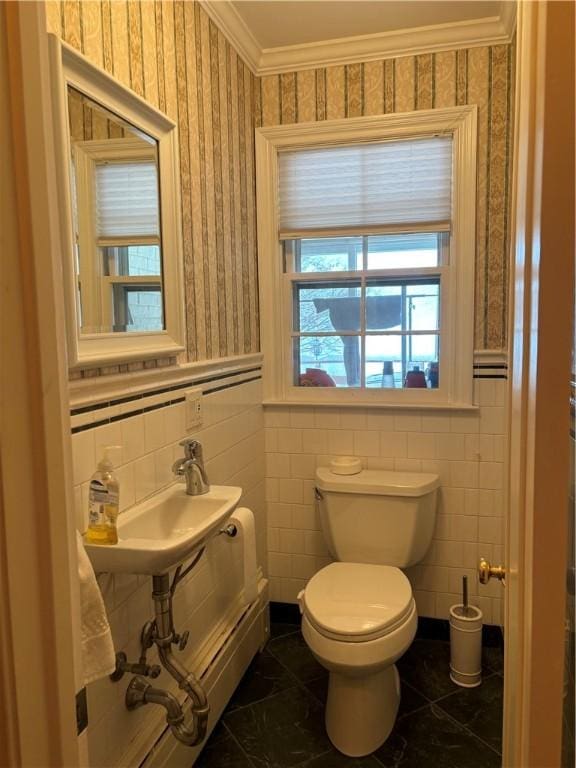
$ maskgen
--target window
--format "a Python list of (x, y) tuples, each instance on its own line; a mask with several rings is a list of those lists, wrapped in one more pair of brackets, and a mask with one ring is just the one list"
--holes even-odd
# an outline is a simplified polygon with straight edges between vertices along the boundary
[(162, 331), (164, 327), (158, 177), (155, 148), (138, 139), (110, 139), (103, 141), (76, 142), (74, 164), (76, 192), (79, 205), (92, 213), (86, 216), (76, 216), (77, 247), (82, 256), (78, 261), (78, 287), (83, 315), (82, 332), (149, 332)]
[(262, 316), (268, 318), (261, 331), (269, 372), (265, 383), (267, 400), (280, 402), (458, 406), (471, 403), (472, 372), (475, 163), (475, 109), (468, 107), (377, 118), (362, 118), (303, 127), (293, 126), (257, 130), (257, 163), (259, 242)]
[(439, 386), (441, 333), (440, 299), (442, 294), (441, 284), (448, 261), (448, 233), (430, 233), (331, 238), (295, 239), (284, 241), (285, 269), (292, 285), (293, 307), (292, 345), (293, 349), (293, 386), (315, 386), (401, 388), (408, 385), (435, 388)]

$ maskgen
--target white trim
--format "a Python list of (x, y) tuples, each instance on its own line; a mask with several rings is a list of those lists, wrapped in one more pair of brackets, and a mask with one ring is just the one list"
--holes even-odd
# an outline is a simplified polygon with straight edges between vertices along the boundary
[[(154, 276), (124, 276), (120, 279), (103, 274), (102, 264), (99, 258), (99, 246), (105, 245), (107, 239), (116, 246), (123, 238), (103, 238), (98, 236), (94, 212), (96, 208), (96, 201), (94, 196), (96, 165), (98, 161), (125, 161), (146, 160), (156, 163), (156, 148), (150, 145), (146, 147), (142, 140), (137, 138), (119, 138), (115, 139), (75, 141), (73, 153), (76, 180), (75, 189), (77, 200), (78, 249), (82, 256), (80, 260), (78, 278), (80, 283), (82, 295), (83, 320), (92, 319), (92, 323), (85, 323), (94, 328), (112, 328), (112, 305), (111, 284), (115, 282), (144, 284), (157, 283), (162, 291), (162, 275)], [(159, 235), (145, 238), (138, 236), (127, 238), (129, 244), (144, 243), (151, 240), (151, 244), (158, 245), (161, 249), (161, 239)], [(91, 333), (83, 332), (81, 337), (88, 338)]]
[(243, 58), (254, 73), (259, 76), (326, 66), (378, 60), (403, 56), (466, 48), (510, 43), (515, 29), (516, 3), (510, 0), (501, 4), (501, 15), (472, 20), (405, 29), (296, 45), (262, 48), (230, 0), (200, 0), (204, 9)]
[(511, 42), (516, 31), (518, 12), (518, 5), (517, 0), (501, 0), (501, 6), (500, 19), (505, 31), (508, 36), (510, 42)]
[(354, 141), (364, 141), (381, 140), (383, 135), (382, 126), (385, 120), (386, 136), (397, 138), (410, 137), (417, 133), (422, 135), (440, 132), (451, 132), (461, 123), (473, 114), (472, 119), (476, 121), (477, 106), (461, 106), (392, 114), (283, 125), (256, 129), (256, 140), (260, 135), (267, 141), (273, 141), (274, 146), (280, 148), (287, 147), (313, 145), (343, 144)]
[(476, 413), (480, 410), (478, 405), (457, 403), (452, 404), (440, 403), (390, 403), (378, 402), (368, 403), (362, 400), (354, 401), (329, 401), (306, 402), (291, 400), (285, 400), (265, 399), (262, 404), (264, 408), (298, 408), (309, 409), (338, 408), (339, 410), (356, 409), (384, 410), (396, 412), (406, 411), (427, 413), (448, 412), (461, 412)]
[(46, 36), (46, 11), (44, 2), (5, 3), (0, 11), (0, 69), (2, 200), (2, 255), (0, 345), (2, 350), (0, 368), (2, 444), (0, 450), (0, 574), (2, 637), (0, 644), (2, 725), (0, 729), (0, 764), (18, 766), (81, 766), (75, 718), (74, 696), (82, 686), (80, 608), (75, 534), (72, 460), (68, 430), (64, 303), (61, 279), (61, 247), (57, 211), (59, 203), (55, 177), (53, 121), (51, 112), (49, 58)]
[(474, 365), (483, 364), (488, 364), (499, 365), (504, 364), (508, 365), (508, 353), (507, 349), (496, 349), (492, 350), (474, 350)]
[(262, 366), (263, 356), (259, 353), (247, 355), (222, 358), (185, 364), (175, 367), (163, 368), (70, 381), (70, 408), (74, 409), (98, 404), (119, 398), (148, 393), (160, 388), (168, 387), (187, 382), (193, 383), (198, 379), (217, 374), (221, 375), (234, 373), (240, 374), (250, 369)]
[(252, 33), (232, 3), (227, 0), (200, 0), (201, 6), (243, 59), (254, 74), (259, 75), (259, 66), (262, 50)]
[(465, 407), (472, 404), (473, 334), (473, 312), (468, 311), (474, 304), (476, 157), (477, 106), (467, 106), (434, 110), (257, 129), (255, 143), (256, 148), (259, 275), (261, 314), (267, 321), (261, 328), (263, 353), (265, 357), (264, 396), (266, 402), (287, 401), (311, 405), (319, 404), (318, 393), (311, 388), (289, 387), (291, 361), (287, 343), (291, 330), (286, 300), (279, 312), (278, 302), (283, 293), (284, 278), (278, 232), (278, 183), (277, 179), (278, 153), (282, 148), (320, 146), (449, 132), (453, 135), (453, 170), (454, 178), (452, 251), (458, 255), (457, 268), (451, 268), (448, 290), (460, 300), (446, 303), (450, 316), (442, 322), (443, 344), (457, 365), (443, 366), (445, 384), (441, 390), (419, 390), (385, 391), (323, 388), (321, 400), (325, 403), (375, 405), (385, 402), (396, 407), (417, 406)]
[[(57, 182), (59, 186), (61, 236), (63, 244), (63, 278), (66, 301), (69, 368), (87, 368), (105, 364), (126, 362), (132, 360), (176, 355), (185, 350), (185, 332), (179, 158), (177, 127), (168, 117), (112, 78), (54, 35), (49, 34), (50, 48), (52, 100), (57, 140)], [(158, 145), (161, 209), (165, 330), (161, 332), (135, 333), (79, 334), (79, 313), (73, 241), (71, 193), (69, 174), (70, 142), (68, 124), (67, 89), (69, 84), (155, 139)]]

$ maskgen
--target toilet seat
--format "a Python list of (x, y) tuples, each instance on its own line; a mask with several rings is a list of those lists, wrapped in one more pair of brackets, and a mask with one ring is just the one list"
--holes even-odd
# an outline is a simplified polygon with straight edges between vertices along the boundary
[(325, 637), (345, 642), (365, 642), (379, 638), (391, 633), (410, 618), (413, 608), (413, 599), (411, 586), (407, 578), (398, 568), (381, 565), (336, 562), (327, 566), (313, 576), (306, 586), (301, 598), (302, 611), (312, 626)]

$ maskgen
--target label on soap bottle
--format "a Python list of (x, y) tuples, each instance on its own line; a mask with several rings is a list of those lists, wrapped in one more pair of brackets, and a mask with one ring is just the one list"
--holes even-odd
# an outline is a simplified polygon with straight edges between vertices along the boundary
[(108, 487), (98, 480), (92, 480), (90, 483), (89, 500), (89, 521), (90, 525), (97, 525), (106, 521), (106, 507), (117, 507), (119, 499), (119, 495), (113, 488)]

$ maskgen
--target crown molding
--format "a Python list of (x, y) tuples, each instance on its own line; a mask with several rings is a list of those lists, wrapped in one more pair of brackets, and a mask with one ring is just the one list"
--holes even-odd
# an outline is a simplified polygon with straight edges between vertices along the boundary
[(257, 74), (266, 75), (312, 68), (363, 62), (457, 49), (509, 43), (512, 38), (499, 16), (485, 19), (432, 26), (324, 41), (317, 43), (263, 49)]
[(262, 49), (230, 0), (201, 0), (201, 5), (242, 57), (253, 72), (259, 76), (313, 68), (379, 60), (389, 58), (457, 49), (510, 43), (514, 32), (516, 15), (516, 1), (508, 0), (503, 3), (501, 15), (470, 21), (457, 22), (368, 35), (322, 41), (313, 43)]
[(230, 0), (200, 0), (201, 7), (218, 27), (255, 75), (259, 74), (259, 66), (262, 53), (262, 49), (238, 12)]
[(504, 28), (511, 41), (514, 35), (516, 29), (517, 15), (517, 6), (518, 0), (504, 0), (501, 4), (501, 9), (500, 18)]

